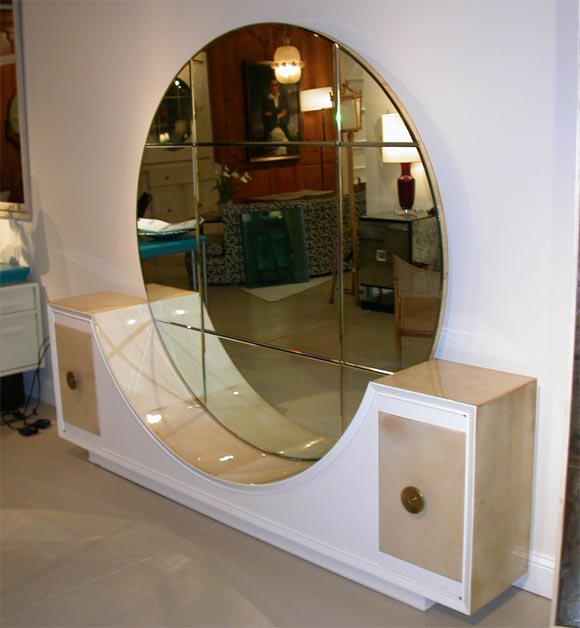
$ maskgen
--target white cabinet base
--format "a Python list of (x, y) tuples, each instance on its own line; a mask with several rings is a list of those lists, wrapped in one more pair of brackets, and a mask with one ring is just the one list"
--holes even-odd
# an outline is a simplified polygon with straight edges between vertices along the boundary
[(124, 457), (112, 456), (107, 452), (105, 456), (93, 450), (88, 456), (91, 462), (185, 506), (310, 562), (378, 592), (387, 595), (419, 610), (425, 611), (433, 606), (435, 602), (389, 582), (374, 565), (359, 561), (348, 555), (295, 533), (282, 526), (274, 525), (265, 525), (265, 521), (258, 521), (249, 513), (244, 513), (223, 503), (214, 500), (205, 493), (200, 493), (175, 481), (170, 477), (156, 473), (154, 469), (148, 469), (135, 465)]
[[(49, 308), (54, 365), (66, 370), (66, 354), (57, 345), (56, 325), (78, 329), (92, 335), (93, 363), (99, 430), (89, 429), (77, 417), (68, 415), (59, 386), (56, 391), (59, 431), (63, 437), (88, 450), (91, 461), (197, 511), (370, 588), (426, 611), (435, 601), (464, 613), (473, 613), (524, 574), (528, 562), (536, 382), (530, 378), (434, 360), (370, 384), (359, 410), (342, 438), (320, 461), (294, 476), (276, 482), (247, 485), (217, 478), (187, 464), (162, 443), (147, 425), (147, 414), (160, 406), (148, 405), (147, 389), (129, 389), (117, 382), (134, 382), (140, 386), (155, 385), (155, 377), (144, 369), (157, 368), (167, 357), (149, 320), (148, 305), (135, 300), (105, 301), (119, 316), (98, 318), (103, 309), (98, 299), (60, 301)], [(148, 339), (146, 359), (121, 361), (138, 367), (140, 372), (112, 375), (110, 357), (126, 350), (130, 342), (139, 342)], [(417, 515), (405, 512), (398, 495), (406, 485), (418, 484), (425, 497), (425, 509)], [(105, 326), (112, 320), (129, 320), (135, 333), (131, 337)], [(517, 491), (517, 500), (505, 499), (501, 490)], [(494, 529), (499, 521), (506, 534), (496, 535)], [(411, 545), (424, 536), (418, 553)], [(170, 387), (168, 378), (163, 380), (164, 391)], [(159, 403), (155, 388), (150, 398)]]

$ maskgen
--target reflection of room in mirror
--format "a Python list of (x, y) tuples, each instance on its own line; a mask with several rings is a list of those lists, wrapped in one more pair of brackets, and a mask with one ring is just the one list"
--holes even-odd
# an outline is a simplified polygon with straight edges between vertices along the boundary
[[(382, 160), (382, 115), (404, 109), (393, 94), (360, 61), (325, 38), (303, 28), (260, 23), (233, 31), (210, 43), (175, 77), (191, 86), (192, 133), (187, 139), (172, 132), (160, 144), (157, 132), (144, 151), (138, 192), (151, 195), (148, 217), (174, 222), (198, 216), (205, 263), (194, 267), (191, 254), (180, 253), (141, 260), (156, 322), (168, 351), (195, 396), (224, 425), (243, 440), (276, 455), (307, 459), (318, 459), (338, 440), (354, 417), (369, 382), (397, 369), (394, 256), (438, 273), (445, 269), (439, 206), (431, 191), (436, 189), (432, 173), (420, 162), (413, 166), (417, 212), (398, 216), (397, 175)], [(277, 86), (270, 60), (283, 32), (299, 50), (304, 64), (299, 82)], [(399, 364), (404, 368), (430, 358), (438, 330), (423, 337), (403, 337)], [(277, 123), (285, 130), (284, 150), (274, 151), (261, 104), (267, 99), (278, 103)], [(329, 103), (311, 106), (307, 97), (323, 90)], [(226, 203), (219, 203), (218, 189), (225, 181), (231, 191)], [(346, 110), (350, 104), (357, 115), (349, 124)], [(332, 116), (338, 104), (343, 115), (339, 124)], [(238, 55), (230, 55), (231, 50), (243, 50), (243, 68)], [(349, 132), (339, 133), (340, 125), (350, 124)], [(198, 295), (193, 284), (208, 292)]]

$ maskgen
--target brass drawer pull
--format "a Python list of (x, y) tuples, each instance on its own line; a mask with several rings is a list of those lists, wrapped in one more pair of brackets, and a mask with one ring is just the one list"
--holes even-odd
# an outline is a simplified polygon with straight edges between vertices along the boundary
[(411, 514), (418, 514), (424, 509), (425, 503), (424, 497), (420, 490), (412, 486), (406, 486), (401, 493), (401, 501), (404, 508)]
[(75, 375), (72, 371), (68, 371), (66, 374), (66, 381), (68, 386), (71, 390), (75, 390), (77, 388), (78, 382), (78, 381)]

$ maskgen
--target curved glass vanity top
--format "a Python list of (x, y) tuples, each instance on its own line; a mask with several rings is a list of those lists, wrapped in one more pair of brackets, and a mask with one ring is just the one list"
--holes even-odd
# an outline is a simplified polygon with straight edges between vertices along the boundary
[(77, 318), (90, 317), (98, 346), (116, 382), (132, 410), (153, 435), (184, 462), (213, 478), (237, 484), (266, 484), (289, 478), (307, 469), (314, 463), (310, 460), (299, 460), (262, 451), (232, 433), (206, 411), (179, 377), (155, 329), (150, 308), (145, 300), (112, 292), (103, 292), (52, 301), (53, 308)]
[[(167, 222), (157, 241), (162, 252), (141, 262), (153, 318), (170, 358), (195, 399), (232, 434), (261, 451), (291, 460), (316, 461), (329, 451), (352, 422), (370, 380), (429, 359), (439, 333), (445, 293), (446, 259), (444, 224), (435, 180), (423, 145), (397, 97), (350, 50), (311, 30), (283, 24), (259, 24), (237, 29), (211, 42), (183, 66), (171, 83), (153, 119), (143, 154), (138, 193), (138, 219)], [(299, 80), (286, 84), (271, 65), (275, 49), (288, 39), (299, 49), (303, 64)], [(182, 430), (193, 435), (192, 423), (184, 420)], [(150, 239), (140, 235), (140, 248)], [(425, 291), (427, 278), (435, 287)]]

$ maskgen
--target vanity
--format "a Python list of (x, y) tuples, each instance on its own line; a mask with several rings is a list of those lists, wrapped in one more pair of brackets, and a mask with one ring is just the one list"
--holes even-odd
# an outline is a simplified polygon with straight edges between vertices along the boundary
[[(423, 610), (437, 602), (468, 614), (476, 611), (521, 578), (527, 570), (530, 533), (536, 382), (531, 378), (433, 359), (370, 383), (355, 417), (338, 442), (326, 443), (326, 453), (316, 461), (303, 455), (316, 440), (314, 433), (300, 433), (302, 448), (291, 456), (270, 453), (243, 440), (214, 418), (184, 384), (157, 332), (146, 301), (110, 292), (54, 301), (49, 307), (52, 359), (58, 372), (57, 403), (59, 435), (88, 451), (92, 462), (209, 516), (339, 574)], [(193, 293), (164, 295), (163, 306), (178, 311), (192, 306), (199, 298)], [(286, 433), (297, 446), (299, 438), (289, 429)]]
[[(205, 281), (203, 257), (192, 255), (193, 286), (178, 279), (184, 268), (169, 267), (162, 285), (153, 282), (142, 265), (145, 297), (105, 292), (54, 300), (48, 306), (59, 435), (86, 450), (94, 463), (235, 528), (368, 587), (425, 611), (436, 602), (470, 615), (525, 576), (529, 563), (536, 390), (535, 379), (433, 358), (443, 324), (448, 270), (446, 234), (441, 200), (425, 146), (401, 102), (383, 80), (349, 50), (321, 34), (286, 24), (255, 24), (232, 31), (208, 44), (178, 71), (164, 97), (145, 141), (137, 196), (158, 194), (177, 216), (195, 216), (197, 233), (217, 202), (215, 173), (249, 172), (244, 189), (223, 212), (228, 255), (219, 261), (224, 282), (212, 281), (212, 256), (207, 257), (211, 281)], [(363, 286), (391, 286), (391, 279), (355, 277), (366, 257), (363, 215), (382, 216), (381, 223), (398, 224), (412, 261), (436, 267), (436, 329), (413, 329), (403, 337), (402, 370), (397, 370), (395, 339), (400, 331), (398, 318), (388, 311), (362, 311), (359, 297)], [(240, 260), (250, 258), (263, 277), (272, 269), (264, 248), (283, 232), (283, 208), (241, 203), (241, 199), (273, 196), (286, 208), (304, 204), (302, 229), (284, 250), (288, 258), (299, 255), (302, 268), (324, 259), (324, 267), (304, 274), (293, 292), (265, 296), (241, 287)], [(259, 103), (273, 82), (279, 82), (288, 105), (285, 142), (265, 137)], [(309, 56), (304, 66), (288, 80), (279, 78), (272, 56), (276, 42), (288, 38)], [(391, 219), (400, 178), (408, 196), (414, 172), (417, 190), (413, 207), (423, 208), (422, 220), (404, 221)], [(390, 238), (370, 247), (369, 260), (383, 267), (396, 251)], [(386, 115), (398, 117), (406, 133), (403, 139), (382, 135), (380, 121)], [(320, 109), (301, 108), (303, 92), (322, 92), (331, 104)], [(188, 176), (159, 179), (155, 164), (175, 164)], [(241, 220), (249, 216), (261, 225), (257, 238), (243, 240)], [(410, 303), (434, 302), (418, 280)], [(395, 164), (380, 160), (384, 148), (406, 150)], [(303, 189), (318, 190), (324, 198), (294, 200)], [(184, 244), (163, 242), (163, 251)], [(225, 115), (224, 102), (238, 99)], [(309, 283), (311, 275), (322, 275), (321, 283)], [(414, 259), (421, 248), (429, 258)]]

